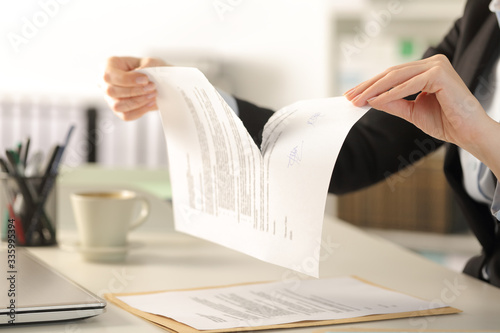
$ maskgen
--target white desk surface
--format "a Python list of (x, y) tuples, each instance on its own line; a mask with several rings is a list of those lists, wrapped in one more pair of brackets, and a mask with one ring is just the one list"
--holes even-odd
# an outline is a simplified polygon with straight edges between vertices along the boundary
[[(369, 236), (357, 228), (343, 222), (326, 217), (323, 237), (331, 244), (332, 251), (322, 263), (322, 277), (356, 275), (381, 285), (429, 300), (441, 300), (464, 311), (459, 314), (332, 326), (328, 327), (328, 331), (339, 331), (357, 328), (361, 330), (380, 329), (411, 331), (439, 330), (474, 331), (500, 331), (500, 290), (477, 280), (451, 271), (409, 251), (381, 239)], [(126, 262), (118, 264), (104, 264), (83, 262), (79, 253), (65, 251), (59, 248), (34, 248), (29, 250), (67, 276), (93, 292), (100, 295), (106, 292), (134, 292), (223, 285), (244, 282), (279, 280), (297, 281), (301, 277), (292, 271), (266, 263), (220, 246), (185, 235), (173, 232), (137, 232), (129, 237), (135, 247), (130, 252)], [(105, 314), (84, 320), (42, 325), (29, 325), (10, 329), (16, 332), (131, 332), (135, 333), (166, 332), (160, 328), (109, 303)], [(298, 329), (283, 330), (288, 332), (324, 332), (327, 327), (310, 327)], [(64, 243), (75, 239), (75, 232), (59, 232), (60, 240)]]

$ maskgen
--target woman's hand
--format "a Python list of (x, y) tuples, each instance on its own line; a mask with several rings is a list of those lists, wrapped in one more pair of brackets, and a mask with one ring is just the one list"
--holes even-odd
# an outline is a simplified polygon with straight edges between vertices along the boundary
[[(426, 59), (395, 66), (347, 91), (345, 95), (355, 106), (362, 106), (368, 104), (375, 108), (405, 119), (435, 138), (455, 144), (467, 150), (485, 163), (494, 171), (500, 171), (500, 161), (493, 162), (491, 156), (491, 147), (500, 142), (500, 125), (488, 116), (477, 99), (473, 96), (445, 56), (437, 55)], [(421, 92), (414, 101), (408, 101), (403, 98)], [(494, 155), (500, 155), (498, 149)]]
[(137, 119), (146, 113), (153, 110), (157, 110), (156, 99), (157, 92), (154, 83), (150, 82), (147, 75), (133, 71), (136, 69), (159, 66), (169, 66), (163, 60), (151, 58), (117, 57), (112, 57), (108, 59), (104, 75), (104, 83), (105, 97), (110, 107), (117, 116), (126, 121)]
[[(470, 92), (453, 68), (446, 57), (441, 54), (430, 58), (393, 67), (353, 88), (344, 95), (356, 106), (361, 106), (368, 103), (375, 108), (400, 117), (412, 123), (428, 134), (438, 139), (460, 145), (474, 139), (479, 126), (487, 116), (478, 101)], [(415, 94), (421, 92), (414, 101), (406, 101), (404, 97)]]

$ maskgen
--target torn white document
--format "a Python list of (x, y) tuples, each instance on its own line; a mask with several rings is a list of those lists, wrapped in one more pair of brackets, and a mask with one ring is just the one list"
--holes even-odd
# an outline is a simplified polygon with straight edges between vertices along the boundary
[(433, 309), (445, 307), (446, 305), (422, 300), (372, 285), (351, 277), (340, 277), (338, 278), (303, 280), (297, 285), (284, 282), (278, 282), (186, 291), (177, 291), (128, 296), (116, 296), (122, 301), (132, 307), (142, 311), (170, 318), (200, 330), (224, 329), (231, 328), (264, 326), (305, 321), (330, 320), (361, 317), (370, 315), (391, 314)]
[(327, 192), (333, 168), (343, 142), (353, 124), (366, 112), (367, 108), (356, 108), (343, 97), (303, 101), (292, 104), (275, 113), (267, 123), (263, 135), (262, 152), (255, 144), (240, 120), (201, 72), (193, 68), (171, 67), (157, 67), (142, 69), (156, 85), (158, 92), (157, 103), (159, 107), (166, 138), (173, 198), (175, 226), (177, 230), (218, 243), (268, 262), (277, 264), (318, 278), (321, 235)]

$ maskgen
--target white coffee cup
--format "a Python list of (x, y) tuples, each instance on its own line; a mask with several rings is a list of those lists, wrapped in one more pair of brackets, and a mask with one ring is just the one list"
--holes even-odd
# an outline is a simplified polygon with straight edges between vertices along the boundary
[[(123, 190), (119, 191), (102, 191), (71, 193), (71, 201), (80, 239), (80, 250), (85, 260), (93, 261), (123, 261), (126, 256), (128, 248), (127, 239), (128, 232), (145, 222), (149, 214), (150, 209), (150, 205), (147, 199), (132, 191)], [(141, 207), (140, 211), (137, 215), (137, 209), (139, 203)]]

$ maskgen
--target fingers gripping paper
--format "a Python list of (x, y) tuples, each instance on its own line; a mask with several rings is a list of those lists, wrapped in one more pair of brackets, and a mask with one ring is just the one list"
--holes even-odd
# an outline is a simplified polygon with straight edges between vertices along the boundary
[(177, 230), (229, 247), (268, 262), (277, 264), (313, 276), (318, 277), (322, 227), (327, 191), (333, 168), (343, 142), (353, 124), (366, 112), (367, 108), (357, 108), (342, 97), (297, 102), (278, 111), (269, 120), (264, 129), (261, 151), (255, 144), (240, 120), (201, 72), (193, 68), (171, 67), (156, 67), (141, 70), (156, 84), (158, 92), (157, 100), (166, 138), (173, 198), (175, 226)]

